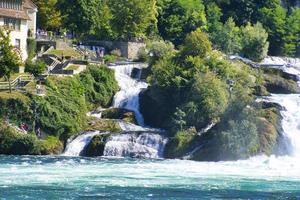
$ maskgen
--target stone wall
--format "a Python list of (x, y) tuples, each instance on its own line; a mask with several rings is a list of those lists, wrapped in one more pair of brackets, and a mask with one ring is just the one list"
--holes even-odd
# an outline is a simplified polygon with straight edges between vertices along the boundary
[(82, 44), (86, 46), (96, 46), (103, 47), (107, 50), (105, 51), (110, 51), (115, 49), (119, 49), (121, 53), (122, 56), (127, 58), (131, 60), (137, 59), (138, 57), (138, 53), (140, 48), (145, 47), (145, 43), (141, 42), (131, 42), (113, 41), (86, 41), (82, 43)]

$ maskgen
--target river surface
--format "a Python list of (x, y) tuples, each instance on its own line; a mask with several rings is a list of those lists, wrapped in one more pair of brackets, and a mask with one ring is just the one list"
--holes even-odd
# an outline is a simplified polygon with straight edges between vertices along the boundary
[(15, 200), (24, 199), (138, 199), (300, 199), (300, 163), (291, 161), (289, 157), (278, 159), (274, 157), (258, 157), (245, 161), (211, 163), (207, 162), (198, 162), (182, 160), (155, 160), (108, 158), (62, 157), (30, 157), (0, 156), (0, 199), (11, 199)]

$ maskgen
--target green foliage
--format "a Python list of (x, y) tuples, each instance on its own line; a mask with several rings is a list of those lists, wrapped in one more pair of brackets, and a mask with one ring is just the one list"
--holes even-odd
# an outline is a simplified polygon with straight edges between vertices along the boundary
[(196, 132), (187, 130), (185, 131), (178, 131), (175, 135), (175, 137), (170, 140), (166, 147), (165, 154), (166, 157), (169, 158), (176, 158), (181, 157), (190, 149), (191, 143), (192, 145), (195, 141), (196, 135), (197, 137)]
[(41, 141), (42, 143), (42, 154), (47, 154), (45, 155), (54, 154), (60, 154), (63, 150), (63, 145), (61, 141), (56, 137), (52, 136), (47, 136), (46, 139)]
[(47, 65), (41, 60), (37, 60), (35, 63), (29, 60), (25, 63), (25, 72), (27, 72), (33, 74), (35, 76), (37, 76), (43, 73), (44, 73), (47, 68)]
[(174, 54), (175, 53), (175, 49), (173, 44), (170, 42), (161, 40), (159, 41), (152, 41), (147, 43), (146, 49), (146, 53), (148, 52), (147, 58), (148, 60), (149, 65), (151, 66), (156, 63), (156, 61), (165, 56)]
[(292, 14), (288, 17), (286, 25), (286, 33), (284, 37), (285, 44), (284, 45), (284, 55), (291, 56), (295, 56), (299, 57), (300, 55), (300, 25), (299, 27), (300, 21), (300, 8), (295, 8), (297, 9), (292, 10)]
[(31, 60), (36, 54), (36, 43), (35, 39), (31, 38), (28, 38), (27, 41), (27, 48), (28, 56), (28, 60)]
[(247, 24), (246, 26), (242, 28), (241, 38), (242, 48), (242, 52), (244, 56), (254, 61), (260, 61), (266, 57), (268, 52), (269, 44), (267, 40), (268, 38), (268, 34), (259, 22), (253, 26), (251, 24)]
[(258, 152), (259, 146), (259, 139), (257, 129), (255, 124), (249, 121), (245, 120), (240, 120), (242, 121), (230, 121), (229, 124), (229, 128), (227, 131), (223, 131), (220, 135), (220, 139), (223, 151), (223, 155), (225, 155), (229, 159), (247, 158), (252, 155), (253, 155)]
[(236, 25), (233, 19), (234, 18), (229, 18), (224, 25), (220, 31), (217, 36), (214, 37), (215, 41), (213, 41), (221, 51), (227, 54), (234, 54), (239, 53), (242, 48), (241, 43), (240, 29)]
[(63, 78), (49, 77), (46, 82), (47, 97), (34, 97), (34, 101), (36, 104), (37, 109), (36, 113), (38, 117), (36, 122), (37, 126), (44, 130), (49, 134), (52, 134), (59, 137), (61, 139), (65, 140), (71, 135), (80, 131), (84, 126), (86, 122), (86, 116), (87, 108), (85, 98), (84, 87), (80, 82), (78, 77), (72, 78), (71, 77)]
[(206, 21), (205, 12), (205, 8), (201, 0), (163, 0), (159, 2), (159, 5), (158, 28), (160, 34), (164, 40), (169, 40), (175, 44), (176, 46), (182, 44), (187, 34), (199, 28), (205, 30), (207, 25)]
[(196, 128), (201, 128), (212, 122), (218, 122), (219, 118), (224, 112), (227, 108), (229, 100), (229, 96), (226, 85), (212, 73), (209, 72), (205, 74), (195, 74), (193, 84), (189, 93), (190, 94), (186, 104), (184, 104), (184, 110), (186, 114), (186, 120), (189, 126), (196, 126)]
[(0, 28), (0, 73), (0, 77), (5, 77), (5, 78), (9, 83), (10, 92), (12, 92), (11, 89), (10, 80), (12, 73), (13, 73), (17, 72), (21, 63), (20, 57), (17, 54), (13, 49), (14, 48), (10, 43), (10, 31)]
[(182, 109), (176, 108), (176, 112), (174, 114), (173, 122), (175, 126), (175, 129), (177, 129), (181, 131), (183, 130), (184, 126), (186, 126), (186, 121), (184, 120), (186, 116), (186, 113), (181, 110)]
[(284, 50), (283, 48), (284, 46), (284, 37), (285, 33), (286, 19), (287, 13), (285, 9), (281, 6), (280, 5), (276, 5), (276, 6), (271, 8), (267, 8), (265, 7), (260, 10), (261, 19), (260, 20), (264, 27), (267, 31), (269, 35), (270, 49), (269, 48), (271, 55), (282, 55)]
[(55, 30), (57, 29), (61, 26), (62, 22), (62, 18), (61, 11), (57, 9), (57, 6), (58, 0), (34, 0), (35, 3), (38, 7), (38, 15), (37, 20), (38, 18), (38, 24), (40, 28), (43, 28), (47, 30)]
[(183, 49), (182, 47), (181, 53), (184, 57), (193, 56), (198, 56), (202, 58), (206, 56), (212, 50), (211, 43), (206, 33), (204, 33), (199, 29), (195, 31), (194, 31), (187, 35), (186, 40), (185, 38)]
[(85, 88), (84, 91), (87, 102), (97, 105), (105, 106), (109, 106), (111, 102), (112, 98), (119, 88), (114, 76), (114, 72), (110, 69), (104, 66), (96, 66), (90, 65), (89, 67), (88, 65), (88, 70), (80, 74), (80, 80)]
[(113, 17), (111, 21), (111, 26), (113, 30), (116, 34), (118, 39), (131, 39), (137, 37), (143, 37), (147, 29), (151, 26), (155, 27), (156, 21), (156, 13), (157, 15), (156, 6), (156, 0), (134, 0), (126, 1), (112, 0), (108, 1), (108, 5), (111, 11)]
[(14, 129), (10, 127), (6, 124), (2, 122), (0, 124), (0, 154), (17, 155), (37, 155), (41, 154), (42, 149), (42, 145), (34, 135), (17, 133)]
[(31, 124), (32, 115), (31, 106), (31, 102), (30, 98), (29, 98), (23, 94), (18, 92), (7, 93), (1, 92), (0, 95), (0, 108), (1, 106), (0, 113), (0, 118), (9, 119), (9, 120), (14, 122), (17, 124), (24, 122), (30, 124)]

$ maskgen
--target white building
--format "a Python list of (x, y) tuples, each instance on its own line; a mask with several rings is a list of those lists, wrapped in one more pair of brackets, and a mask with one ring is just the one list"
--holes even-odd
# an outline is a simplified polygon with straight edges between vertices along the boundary
[(0, 0), (0, 26), (4, 26), (8, 27), (11, 31), (10, 37), (11, 41), (11, 44), (20, 50), (20, 52), (22, 58), (22, 62), (26, 60), (28, 56), (27, 51), (27, 40), (29, 36), (35, 37), (36, 29), (36, 20), (37, 6), (30, 0)]

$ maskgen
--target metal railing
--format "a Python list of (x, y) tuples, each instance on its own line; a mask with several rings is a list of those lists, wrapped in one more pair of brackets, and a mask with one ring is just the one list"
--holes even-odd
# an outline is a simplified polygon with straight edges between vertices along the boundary
[(9, 81), (5, 82), (0, 82), (0, 90), (9, 90), (11, 84), (11, 89), (16, 90), (14, 89), (18, 89), (24, 87), (23, 85), (22, 87), (22, 83), (26, 82), (30, 82), (30, 81), (34, 80), (34, 76), (32, 75), (19, 75), (17, 78), (12, 81), (8, 82)]

